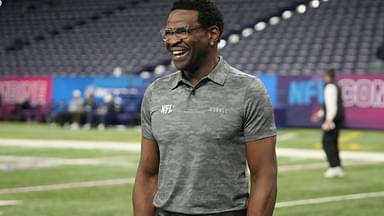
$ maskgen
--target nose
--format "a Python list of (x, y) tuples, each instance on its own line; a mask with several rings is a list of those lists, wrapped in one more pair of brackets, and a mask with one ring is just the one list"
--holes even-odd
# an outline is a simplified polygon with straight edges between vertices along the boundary
[(170, 45), (176, 44), (180, 42), (182, 40), (175, 34), (171, 34), (167, 39), (165, 42)]

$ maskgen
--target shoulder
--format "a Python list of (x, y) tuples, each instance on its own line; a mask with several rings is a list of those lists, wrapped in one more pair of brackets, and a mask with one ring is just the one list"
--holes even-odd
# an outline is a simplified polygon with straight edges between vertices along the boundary
[(158, 78), (148, 86), (146, 90), (147, 92), (156, 91), (164, 89), (169, 89), (176, 81), (180, 75), (179, 73), (182, 73), (179, 71), (175, 72)]
[(325, 91), (337, 91), (338, 87), (337, 84), (333, 83), (329, 83), (325, 85)]
[(257, 77), (253, 75), (245, 73), (245, 72), (238, 70), (240, 69), (235, 68), (228, 64), (227, 65), (226, 70), (227, 74), (227, 78), (228, 82), (233, 83), (240, 86), (244, 87), (247, 89), (263, 89), (264, 87), (264, 85), (262, 81)]

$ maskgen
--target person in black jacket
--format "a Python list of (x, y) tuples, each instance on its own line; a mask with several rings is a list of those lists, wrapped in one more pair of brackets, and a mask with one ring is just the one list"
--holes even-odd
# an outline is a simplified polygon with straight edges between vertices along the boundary
[(339, 155), (338, 140), (340, 130), (342, 126), (345, 114), (344, 113), (343, 103), (341, 91), (335, 80), (335, 70), (331, 69), (325, 70), (324, 81), (324, 101), (323, 108), (317, 112), (312, 116), (312, 121), (315, 122), (322, 120), (322, 127), (323, 133), (322, 140), (323, 148), (326, 154), (329, 164), (329, 169), (324, 173), (324, 177), (330, 178), (335, 177), (342, 177), (344, 174)]
[(375, 54), (376, 58), (376, 59), (372, 60), (374, 61), (370, 63), (369, 68), (368, 67), (369, 72), (379, 73), (383, 73), (384, 71), (384, 42), (382, 42), (380, 46), (377, 49)]

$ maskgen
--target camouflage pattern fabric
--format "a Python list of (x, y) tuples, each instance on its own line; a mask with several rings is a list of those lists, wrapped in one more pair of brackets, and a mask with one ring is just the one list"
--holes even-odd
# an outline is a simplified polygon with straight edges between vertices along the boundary
[(181, 71), (160, 78), (150, 85), (145, 93), (142, 105), (142, 134), (145, 138), (155, 140), (159, 146), (160, 158), (158, 181), (158, 189), (153, 202), (156, 207), (168, 211), (189, 214), (209, 214), (246, 209), (248, 196), (248, 183), (246, 173), (246, 159), (245, 142), (276, 135), (276, 130), (271, 103), (265, 87), (260, 80), (253, 76), (244, 73), (230, 66), (222, 58), (210, 74), (204, 78), (194, 87), (184, 77)]

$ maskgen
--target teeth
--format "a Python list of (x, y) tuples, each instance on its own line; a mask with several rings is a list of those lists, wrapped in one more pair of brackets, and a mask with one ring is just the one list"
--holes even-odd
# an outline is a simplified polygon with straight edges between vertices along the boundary
[(184, 53), (186, 51), (173, 51), (173, 53), (172, 51), (173, 55), (180, 55)]
[(173, 51), (174, 56), (175, 55), (178, 55), (183, 53), (183, 51)]
[(181, 48), (179, 49), (172, 49), (170, 50), (173, 56), (181, 56), (188, 52), (190, 50), (186, 49), (181, 49)]

